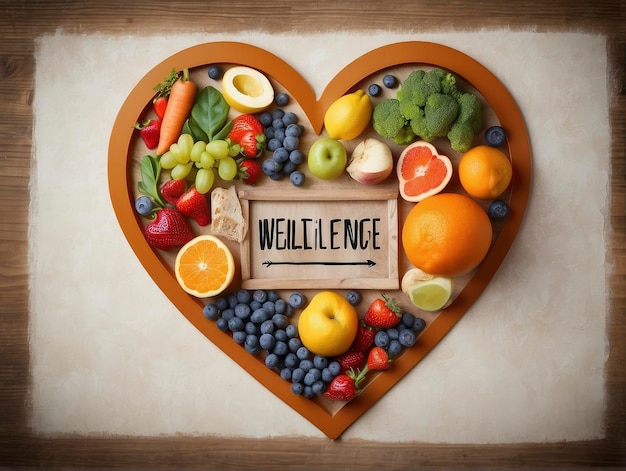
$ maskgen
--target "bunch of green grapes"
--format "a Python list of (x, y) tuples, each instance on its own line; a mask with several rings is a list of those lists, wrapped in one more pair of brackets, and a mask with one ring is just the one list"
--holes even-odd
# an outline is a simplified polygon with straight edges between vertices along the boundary
[(160, 157), (161, 168), (170, 170), (171, 179), (180, 180), (187, 178), (194, 166), (197, 170), (195, 176), (195, 186), (198, 192), (205, 194), (209, 192), (213, 185), (216, 177), (226, 181), (232, 180), (236, 177), (238, 169), (234, 156), (236, 155), (226, 140), (214, 140), (209, 142), (199, 141), (195, 142), (190, 134), (181, 134), (177, 142), (171, 145), (169, 150)]

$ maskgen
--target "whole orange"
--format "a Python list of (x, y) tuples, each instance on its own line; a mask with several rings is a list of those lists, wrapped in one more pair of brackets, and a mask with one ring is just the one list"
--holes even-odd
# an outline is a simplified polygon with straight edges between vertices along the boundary
[(462, 186), (470, 196), (480, 199), (494, 199), (503, 193), (510, 183), (512, 176), (512, 166), (510, 161), (506, 155), (500, 150), (494, 147), (486, 145), (481, 145), (472, 148), (464, 154), (459, 161), (458, 170), (459, 179)]
[(441, 193), (429, 197), (418, 203), (408, 213), (402, 229), (402, 243), (407, 259), (416, 267), (431, 275), (453, 277), (462, 275), (471, 271), (483, 260), (490, 247), (492, 236), (492, 226), (487, 214), (479, 204), (465, 195), (453, 193)]

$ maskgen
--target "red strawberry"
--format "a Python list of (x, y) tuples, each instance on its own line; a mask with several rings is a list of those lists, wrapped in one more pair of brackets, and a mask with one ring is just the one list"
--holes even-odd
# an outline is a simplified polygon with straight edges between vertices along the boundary
[(346, 372), (350, 370), (358, 370), (363, 364), (366, 358), (366, 355), (364, 351), (349, 351), (335, 358), (335, 360), (339, 362), (341, 366), (341, 371)]
[(155, 220), (147, 225), (144, 230), (144, 235), (148, 243), (153, 247), (163, 250), (169, 250), (173, 248), (181, 246), (193, 239), (194, 235), (187, 221), (182, 214), (175, 210), (170, 208), (164, 208), (157, 212)]
[(240, 154), (247, 158), (255, 158), (261, 155), (265, 148), (266, 143), (266, 139), (264, 134), (255, 134), (252, 130), (247, 133), (243, 134), (239, 140), (235, 142), (231, 137), (231, 141), (239, 145), (240, 149)]
[(186, 191), (186, 184), (185, 180), (179, 180), (171, 179), (163, 184), (160, 189), (161, 195), (168, 203), (175, 205), (181, 195), (182, 196)]
[(260, 163), (254, 159), (249, 158), (245, 159), (239, 159), (237, 162), (239, 168), (237, 178), (245, 183), (250, 185), (254, 185), (258, 179), (262, 171)]
[(165, 110), (167, 106), (167, 98), (163, 96), (157, 96), (153, 101), (153, 109), (155, 113), (160, 120), (162, 120), (165, 114)]
[(352, 351), (357, 351), (366, 352), (370, 350), (374, 344), (375, 334), (376, 336), (376, 331), (372, 328), (360, 322), (355, 339), (350, 349)]
[(360, 392), (355, 381), (355, 379), (347, 374), (338, 374), (331, 382), (326, 390), (323, 394), (323, 397), (332, 400), (349, 401), (357, 397)]
[(176, 207), (182, 214), (195, 220), (200, 226), (207, 226), (211, 220), (211, 216), (209, 202), (205, 194), (198, 192), (197, 189), (193, 187), (181, 196), (180, 196), (176, 202)]
[(136, 123), (135, 128), (140, 131), (140, 135), (145, 144), (148, 149), (152, 150), (157, 148), (159, 140), (160, 135), (161, 121), (152, 119), (146, 121), (142, 123)]
[(233, 119), (233, 125), (228, 136), (232, 141), (238, 143), (244, 135), (253, 132), (255, 136), (257, 135), (264, 134), (264, 128), (262, 124), (254, 115), (248, 114), (242, 114)]
[(390, 364), (390, 360), (387, 352), (381, 347), (376, 346), (371, 349), (368, 355), (367, 362), (367, 368), (370, 370), (385, 370), (389, 368)]
[(389, 328), (397, 326), (401, 320), (402, 312), (395, 299), (383, 294), (382, 299), (378, 298), (374, 300), (368, 309), (364, 318), (364, 322), (372, 327), (381, 328)]

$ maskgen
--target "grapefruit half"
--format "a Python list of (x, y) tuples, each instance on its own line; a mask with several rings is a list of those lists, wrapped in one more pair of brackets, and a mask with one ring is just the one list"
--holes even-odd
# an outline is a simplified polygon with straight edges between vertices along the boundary
[(431, 144), (425, 141), (418, 141), (411, 144), (404, 149), (399, 158), (396, 169), (399, 182), (399, 190), (403, 199), (412, 202), (418, 202), (443, 190), (447, 185), (452, 177), (453, 169), (451, 161), (447, 156), (439, 154), (436, 148)]

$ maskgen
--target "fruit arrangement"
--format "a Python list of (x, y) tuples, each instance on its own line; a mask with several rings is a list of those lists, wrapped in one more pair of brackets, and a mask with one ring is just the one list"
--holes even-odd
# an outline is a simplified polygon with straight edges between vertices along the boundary
[[(374, 378), (391, 368), (406, 349), (411, 349), (432, 320), (454, 302), (471, 272), (484, 260), (509, 211), (508, 201), (514, 169), (506, 152), (507, 132), (486, 113), (484, 99), (452, 72), (436, 67), (406, 66), (372, 75), (335, 100), (325, 111), (322, 134), (315, 133), (296, 101), (274, 80), (254, 68), (227, 64), (210, 64), (202, 69), (174, 71), (155, 87), (155, 97), (136, 122), (138, 172), (134, 207), (147, 243), (169, 263), (183, 291), (202, 301), (204, 318), (283, 379), (295, 395), (334, 401), (354, 401)], [(303, 192), (317, 187), (330, 191), (378, 186), (398, 189), (403, 212), (399, 250), (407, 263), (401, 275), (401, 289), (394, 293), (340, 289), (320, 291), (248, 290), (237, 286), (238, 244), (213, 226), (215, 218), (237, 220), (226, 207), (211, 199), (215, 188), (244, 187), (248, 185), (261, 186), (269, 192), (277, 185), (288, 185)]]

